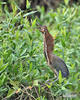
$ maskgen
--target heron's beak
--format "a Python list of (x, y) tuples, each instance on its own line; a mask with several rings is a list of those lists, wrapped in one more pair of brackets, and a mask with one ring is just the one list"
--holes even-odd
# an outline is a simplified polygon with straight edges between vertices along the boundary
[(44, 29), (43, 26), (38, 23), (36, 24), (38, 29), (39, 29), (40, 32), (44, 33)]
[(41, 27), (42, 27), (38, 22), (36, 25), (39, 30), (41, 31)]

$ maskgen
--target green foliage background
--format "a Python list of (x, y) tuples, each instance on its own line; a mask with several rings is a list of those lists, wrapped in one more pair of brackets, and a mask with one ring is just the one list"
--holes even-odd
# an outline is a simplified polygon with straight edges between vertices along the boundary
[[(55, 10), (50, 10), (46, 13), (45, 14), (44, 7), (37, 7), (38, 10), (41, 14), (40, 18), (34, 17), (33, 13), (35, 13), (35, 11), (29, 12), (31, 13), (26, 13), (26, 14), (22, 11), (17, 14), (16, 13), (17, 8), (15, 4), (13, 4), (13, 11), (11, 14), (6, 9), (4, 14), (1, 10), (0, 11), (0, 100), (2, 100), (5, 98), (12, 100), (11, 98), (15, 99), (16, 100), (23, 100), (25, 97), (25, 100), (52, 100), (56, 98), (59, 100), (65, 99), (63, 100), (79, 100), (80, 96), (80, 6), (78, 5), (79, 6), (74, 5), (71, 7), (67, 5), (65, 6), (61, 6), (54, 11)], [(37, 28), (36, 24), (37, 22), (48, 27), (49, 32), (52, 34), (55, 39), (55, 41), (54, 54), (62, 58), (66, 63), (69, 69), (70, 73), (69, 77), (67, 80), (60, 77), (59, 76), (59, 80), (63, 80), (61, 82), (59, 81), (52, 85), (52, 84), (49, 85), (45, 83), (47, 79), (48, 80), (51, 79), (55, 76), (51, 70), (47, 65), (43, 54), (43, 39), (42, 35)], [(31, 20), (32, 24), (31, 26), (27, 18), (28, 15), (32, 15), (32, 19)], [(1, 5), (0, 4), (0, 10), (1, 9)], [(52, 83), (52, 79), (50, 83)], [(45, 86), (41, 85), (45, 84)]]

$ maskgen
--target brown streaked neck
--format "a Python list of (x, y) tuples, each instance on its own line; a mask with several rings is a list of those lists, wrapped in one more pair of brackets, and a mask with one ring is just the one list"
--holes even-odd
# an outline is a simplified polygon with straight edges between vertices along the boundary
[(51, 33), (50, 35), (48, 31), (47, 33), (44, 34), (44, 51), (46, 55), (47, 59), (46, 57), (48, 63), (50, 63), (51, 59), (51, 57), (53, 50), (54, 44), (54, 40), (52, 36), (51, 37)]
[(44, 34), (44, 45), (46, 45), (47, 49), (48, 54), (49, 53), (53, 52), (54, 42), (54, 40), (51, 34), (50, 35), (48, 31), (47, 33)]

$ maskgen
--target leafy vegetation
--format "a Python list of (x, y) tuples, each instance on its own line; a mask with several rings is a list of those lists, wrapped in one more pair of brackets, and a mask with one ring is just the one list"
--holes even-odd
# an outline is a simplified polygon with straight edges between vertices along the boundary
[[(17, 100), (52, 100), (56, 98), (59, 100), (65, 99), (63, 100), (79, 100), (80, 96), (80, 32), (80, 6), (73, 5), (72, 7), (64, 6), (62, 6), (56, 9), (56, 11), (51, 10), (46, 13), (45, 14), (44, 7), (43, 8), (37, 7), (38, 10), (41, 14), (40, 18), (34, 17), (33, 14), (36, 11), (33, 11), (29, 13), (24, 14), (23, 11), (22, 11), (17, 14), (16, 13), (17, 8), (14, 4), (13, 11), (12, 13), (9, 13), (6, 9), (4, 14), (0, 9), (0, 20), (1, 18), (0, 25), (0, 100), (2, 100), (6, 98), (10, 100), (14, 99)], [(54, 75), (50, 68), (47, 66), (43, 53), (43, 40), (42, 35), (37, 28), (36, 24), (37, 22), (41, 23), (43, 25), (47, 25), (48, 28), (50, 33), (52, 34), (55, 39), (55, 41), (54, 54), (62, 58), (66, 63), (69, 69), (70, 73), (69, 78), (67, 79), (62, 79), (61, 75), (59, 75), (59, 82), (52, 84), (53, 79)], [(30, 24), (27, 17), (28, 15), (32, 15), (32, 17), (31, 21), (32, 25), (30, 25)], [(45, 83), (47, 80), (51, 79), (50, 84)]]

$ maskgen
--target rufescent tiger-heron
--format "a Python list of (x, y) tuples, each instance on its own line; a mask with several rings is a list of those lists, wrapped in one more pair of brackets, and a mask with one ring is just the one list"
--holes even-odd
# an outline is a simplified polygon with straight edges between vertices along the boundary
[(58, 79), (59, 71), (61, 71), (62, 77), (68, 78), (69, 74), (69, 71), (65, 63), (62, 59), (57, 56), (53, 54), (54, 44), (54, 39), (50, 33), (49, 34), (48, 30), (46, 26), (40, 26), (38, 27), (40, 31), (41, 32), (42, 32), (44, 40), (44, 55), (46, 59), (48, 65), (52, 70), (56, 76), (56, 80), (55, 81), (59, 80)]

